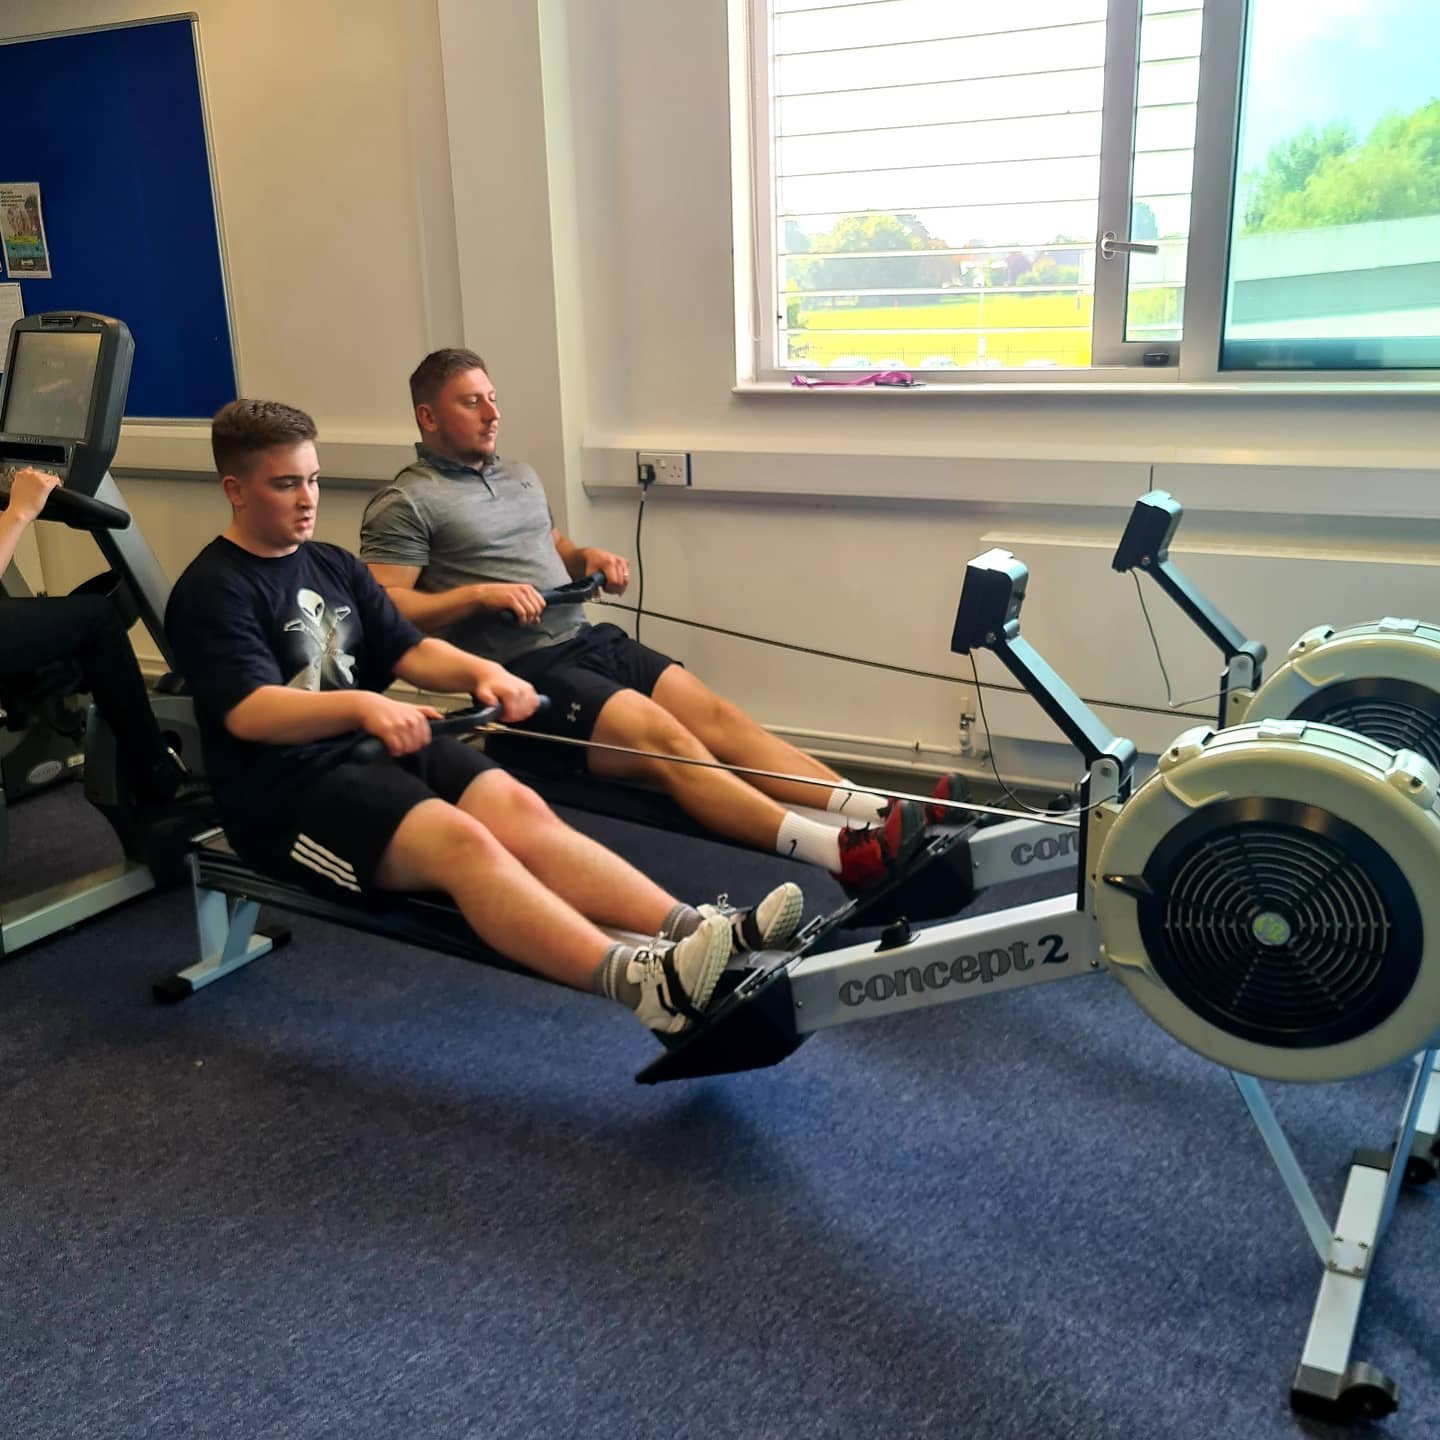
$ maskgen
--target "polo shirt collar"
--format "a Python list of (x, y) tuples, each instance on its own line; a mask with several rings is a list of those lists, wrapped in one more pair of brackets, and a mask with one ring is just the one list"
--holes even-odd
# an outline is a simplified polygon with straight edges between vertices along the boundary
[(429, 449), (423, 442), (415, 442), (416, 458), (425, 465), (442, 473), (471, 476), (487, 480), (491, 477), (501, 464), (498, 456), (493, 456), (479, 469)]

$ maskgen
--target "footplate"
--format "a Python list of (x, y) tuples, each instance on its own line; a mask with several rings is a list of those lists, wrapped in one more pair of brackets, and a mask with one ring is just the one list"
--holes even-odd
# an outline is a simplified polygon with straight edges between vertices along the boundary
[(883, 926), (901, 917), (915, 922), (951, 917), (967, 907), (975, 897), (974, 869), (968, 840), (976, 827), (967, 826), (928, 832), (923, 843), (899, 874), (857, 897), (846, 923), (850, 926)]
[(788, 972), (794, 953), (755, 954), (756, 965), (723, 1000), (712, 1002), (703, 1021), (688, 1031), (636, 1075), (637, 1083), (650, 1084), (771, 1067), (788, 1058), (807, 1037), (796, 1033)]

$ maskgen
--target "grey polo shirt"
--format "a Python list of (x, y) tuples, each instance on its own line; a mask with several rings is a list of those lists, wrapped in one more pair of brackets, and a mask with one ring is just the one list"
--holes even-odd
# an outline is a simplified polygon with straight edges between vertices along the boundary
[[(420, 567), (416, 588), (431, 594), (478, 582), (527, 583), (541, 590), (570, 582), (552, 539), (553, 519), (538, 474), (529, 465), (492, 459), (479, 470), (417, 446), (417, 459), (369, 501), (362, 521), (360, 558), (367, 563)], [(572, 637), (586, 627), (581, 605), (548, 607), (537, 625), (506, 624), (495, 611), (479, 611), (440, 632), (441, 637), (468, 651), (502, 662)]]

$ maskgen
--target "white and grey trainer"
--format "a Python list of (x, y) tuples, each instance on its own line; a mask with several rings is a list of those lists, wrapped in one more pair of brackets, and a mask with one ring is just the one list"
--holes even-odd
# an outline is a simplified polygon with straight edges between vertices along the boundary
[(624, 978), (640, 989), (640, 998), (634, 1009), (637, 1016), (650, 1030), (671, 1035), (681, 1032), (699, 1018), (711, 999), (731, 955), (732, 929), (727, 918), (718, 915), (708, 917), (688, 936), (672, 945), (656, 942), (636, 950), (628, 962)]
[(794, 882), (785, 882), (771, 891), (754, 906), (742, 909), (729, 905), (723, 894), (715, 904), (705, 904), (697, 907), (703, 917), (721, 916), (729, 921), (733, 933), (732, 948), (735, 953), (785, 948), (796, 932), (804, 909), (803, 892)]

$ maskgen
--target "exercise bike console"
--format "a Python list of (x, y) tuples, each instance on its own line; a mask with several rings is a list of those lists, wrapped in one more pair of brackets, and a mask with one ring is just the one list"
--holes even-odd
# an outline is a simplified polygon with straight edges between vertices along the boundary
[(23, 317), (12, 326), (5, 362), (3, 388), (0, 392), (0, 466), (36, 465), (60, 474), (67, 490), (94, 497), (104, 479), (118, 441), (134, 347), (128, 328), (120, 321), (84, 312), (53, 312)]

